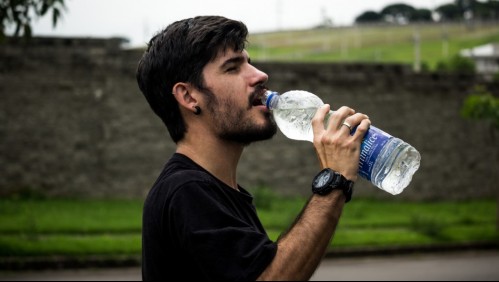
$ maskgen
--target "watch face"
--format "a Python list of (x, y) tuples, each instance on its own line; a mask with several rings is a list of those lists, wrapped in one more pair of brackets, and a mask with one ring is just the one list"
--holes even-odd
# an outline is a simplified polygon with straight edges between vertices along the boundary
[(317, 187), (323, 187), (327, 185), (331, 177), (331, 173), (328, 172), (330, 171), (324, 171), (317, 177), (315, 185)]
[(330, 169), (326, 168), (317, 175), (314, 180), (312, 186), (312, 192), (316, 194), (322, 195), (326, 195), (336, 188), (342, 190), (346, 197), (346, 202), (349, 202), (351, 200), (353, 189), (353, 182), (346, 179), (340, 174)]

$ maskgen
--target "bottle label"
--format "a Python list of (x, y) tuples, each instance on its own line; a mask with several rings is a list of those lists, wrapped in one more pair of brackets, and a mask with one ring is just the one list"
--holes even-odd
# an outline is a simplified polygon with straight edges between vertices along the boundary
[(392, 137), (392, 136), (385, 132), (373, 126), (371, 126), (367, 132), (361, 145), (361, 149), (359, 167), (359, 175), (367, 180), (371, 181), (371, 174), (375, 163), (378, 156), (382, 149)]

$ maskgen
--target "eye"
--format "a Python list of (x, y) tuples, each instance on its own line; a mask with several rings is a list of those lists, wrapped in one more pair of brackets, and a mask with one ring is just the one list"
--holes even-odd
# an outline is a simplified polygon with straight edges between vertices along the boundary
[(239, 68), (237, 66), (233, 66), (226, 69), (227, 74), (228, 73), (234, 72), (238, 71)]

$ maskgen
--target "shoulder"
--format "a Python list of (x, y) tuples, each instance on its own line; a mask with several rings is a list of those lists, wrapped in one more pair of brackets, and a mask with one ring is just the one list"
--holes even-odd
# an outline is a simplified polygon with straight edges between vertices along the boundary
[(207, 173), (201, 171), (191, 170), (180, 170), (160, 177), (149, 192), (145, 200), (144, 211), (151, 211), (155, 213), (162, 213), (161, 211), (165, 209), (169, 209), (177, 207), (186, 207), (200, 204), (208, 198), (212, 198), (210, 190), (213, 190), (213, 186), (216, 185)]
[(193, 190), (187, 188), (191, 187), (203, 187), (215, 185), (216, 181), (207, 173), (202, 171), (196, 170), (180, 170), (162, 178), (156, 183), (154, 188), (162, 190), (172, 196), (178, 192), (184, 190)]
[(182, 186), (186, 184), (193, 183), (207, 183), (216, 182), (216, 179), (212, 176), (204, 169), (185, 156), (180, 154), (175, 154), (166, 165), (161, 174), (157, 180), (154, 186), (167, 186), (172, 188)]

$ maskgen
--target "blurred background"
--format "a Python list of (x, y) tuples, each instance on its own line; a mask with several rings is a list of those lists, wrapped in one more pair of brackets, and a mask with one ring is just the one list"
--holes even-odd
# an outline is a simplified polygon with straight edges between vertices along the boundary
[[(369, 115), (374, 125), (411, 144), (422, 154), (421, 166), (409, 187), (401, 195), (393, 196), (362, 180), (357, 183), (354, 198), (345, 211), (330, 249), (331, 254), (347, 250), (453, 248), (497, 249), (499, 242), (499, 141), (499, 0), (417, 1), (310, 1), (256, 0), (247, 2), (186, 0), (181, 3), (155, 0), (46, 0), (18, 1), (0, 0), (0, 168), (0, 270), (16, 270), (97, 266), (140, 266), (142, 209), (143, 200), (165, 162), (176, 149), (161, 121), (154, 115), (137, 87), (135, 76), (136, 66), (150, 37), (173, 21), (200, 15), (220, 15), (243, 21), (250, 30), (247, 48), (256, 66), (270, 75), (269, 87), (280, 92), (299, 88), (315, 93), (334, 108), (346, 105)], [(253, 193), (258, 212), (272, 239), (288, 228), (310, 195), (310, 182), (319, 169), (311, 143), (289, 140), (279, 133), (273, 140), (250, 145), (244, 155), (239, 168), (239, 183)]]

